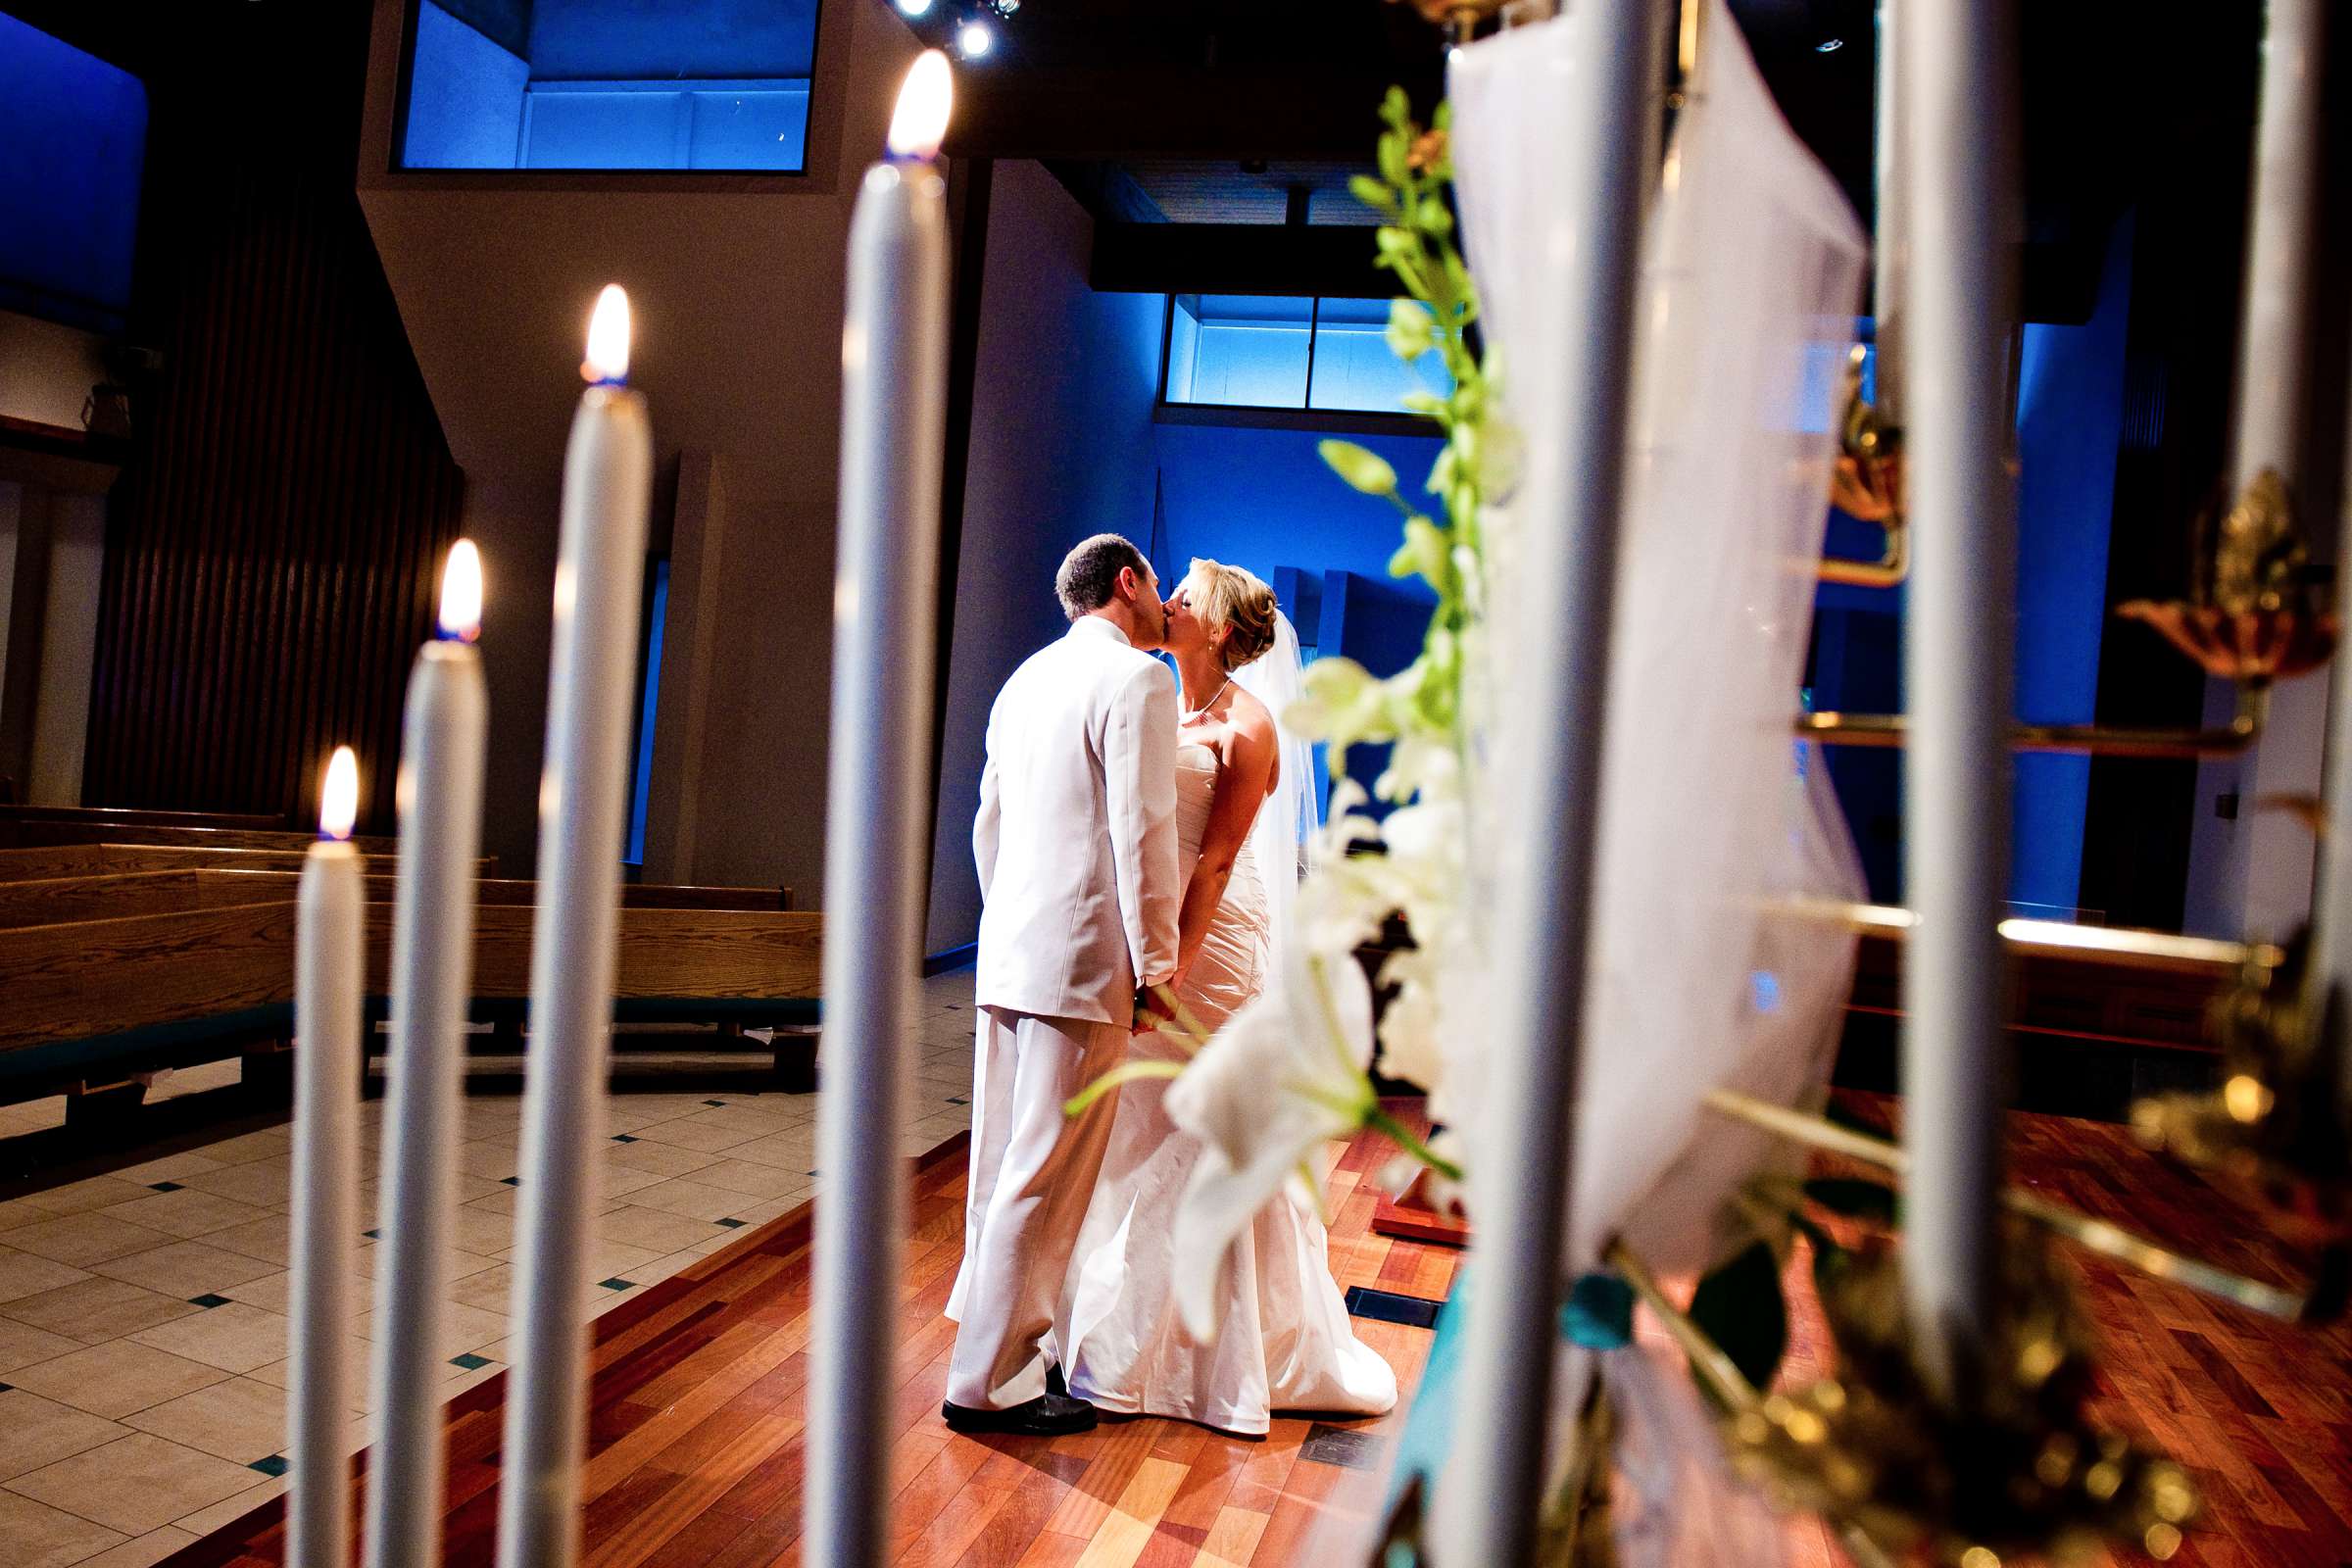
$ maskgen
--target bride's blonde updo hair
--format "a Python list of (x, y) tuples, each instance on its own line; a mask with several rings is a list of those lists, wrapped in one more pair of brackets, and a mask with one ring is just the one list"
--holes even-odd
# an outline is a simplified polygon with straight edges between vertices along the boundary
[(1272, 647), (1276, 633), (1277, 600), (1270, 586), (1246, 569), (1196, 557), (1191, 564), (1188, 581), (1191, 590), (1190, 609), (1209, 629), (1223, 628), (1227, 633), (1219, 649), (1222, 665), (1229, 672), (1247, 666)]

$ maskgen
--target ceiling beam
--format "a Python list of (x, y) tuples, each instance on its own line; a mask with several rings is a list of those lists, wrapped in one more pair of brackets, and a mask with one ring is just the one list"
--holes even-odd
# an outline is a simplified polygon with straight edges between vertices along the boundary
[[(1378, 108), (1391, 80), (1384, 74), (1140, 69), (1112, 71), (1072, 70), (1050, 72), (966, 70), (958, 79), (956, 111), (945, 148), (949, 156), (1091, 160), (1250, 160), (1369, 163), (1380, 131)], [(1426, 115), (1440, 88), (1435, 70), (1404, 83)]]
[(1394, 278), (1374, 266), (1373, 232), (1369, 227), (1103, 222), (1097, 225), (1090, 281), (1098, 291), (1361, 297), (1384, 298), (1397, 292)]

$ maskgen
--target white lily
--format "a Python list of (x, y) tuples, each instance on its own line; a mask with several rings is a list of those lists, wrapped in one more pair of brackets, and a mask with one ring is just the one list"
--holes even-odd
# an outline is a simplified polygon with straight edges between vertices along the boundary
[(1179, 1205), (1174, 1228), (1174, 1264), (1179, 1309), (1188, 1334), (1203, 1345), (1217, 1332), (1218, 1287), (1232, 1244), (1296, 1172), (1315, 1183), (1311, 1157), (1323, 1142), (1348, 1136), (1375, 1118), (1380, 1108), (1367, 1071), (1373, 1041), (1371, 995), (1361, 968), (1344, 949), (1306, 952), (1287, 974), (1232, 1018), (1168, 1088), (1163, 1106), (1176, 1125), (1201, 1139), (1205, 1147)]

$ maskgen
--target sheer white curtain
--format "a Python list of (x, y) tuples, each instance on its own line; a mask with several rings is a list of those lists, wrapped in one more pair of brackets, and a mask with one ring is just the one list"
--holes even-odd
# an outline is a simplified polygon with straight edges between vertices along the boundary
[[(1851, 967), (1852, 939), (1765, 912), (1788, 893), (1860, 897), (1859, 867), (1817, 758), (1800, 769), (1788, 735), (1808, 639), (1838, 410), (1826, 367), (1851, 336), (1867, 243), (1841, 193), (1778, 114), (1723, 0), (1707, 0), (1697, 74), (1671, 140), (1661, 192), (1645, 223), (1634, 374), (1634, 413), (1603, 753), (1592, 1011), (1577, 1116), (1567, 1268), (1582, 1273), (1619, 1234), (1663, 1272), (1694, 1270), (1715, 1254), (1717, 1217), (1732, 1186), (1768, 1152), (1752, 1136), (1700, 1106), (1706, 1092), (1729, 1083), (1788, 1102), (1820, 1094)], [(1570, 28), (1555, 21), (1510, 30), (1458, 52), (1451, 71), (1455, 162), (1468, 247), (1513, 423), (1527, 431), (1559, 428), (1556, 400), (1580, 395), (1551, 372), (1561, 328), (1556, 278), (1579, 260), (1557, 218), (1556, 172), (1578, 153), (1557, 129), (1558, 105), (1577, 88)], [(1622, 1544), (1639, 1563), (1765, 1563), (1736, 1496), (1691, 1489), (1721, 1464), (1676, 1370), (1632, 1349), (1598, 1357), (1630, 1422), (1625, 1455), (1652, 1506), (1620, 1511), (1648, 1525)], [(1512, 727), (1534, 716), (1512, 703), (1514, 631), (1546, 609), (1513, 594), (1545, 577), (1522, 557), (1545, 485), (1535, 451), (1527, 481), (1494, 517), (1489, 644), (1482, 651), (1483, 758), (1473, 854), (1483, 881), (1507, 874), (1527, 826), (1510, 796)], [(1595, 1358), (1573, 1353), (1557, 1408), (1572, 1416)], [(1510, 1200), (1508, 1172), (1480, 1171), (1474, 1206)], [(1461, 1107), (1470, 1148), (1478, 1148), (1475, 1103)]]
[[(1321, 823), (1311, 745), (1285, 728), (1279, 735), (1279, 766), (1276, 786), (1252, 823), (1250, 839), (1267, 900), (1274, 954), (1269, 972), (1278, 976), (1287, 972), (1283, 963), (1299, 883), (1308, 867), (1307, 858)], [(1304, 695), (1301, 645), (1290, 617), (1277, 611), (1275, 643), (1261, 658), (1234, 673), (1234, 683), (1260, 699), (1279, 721), (1284, 710)]]

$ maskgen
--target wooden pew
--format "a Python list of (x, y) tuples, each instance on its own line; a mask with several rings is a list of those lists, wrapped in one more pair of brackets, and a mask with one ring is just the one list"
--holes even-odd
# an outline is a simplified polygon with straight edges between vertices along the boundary
[[(0, 928), (154, 914), (294, 899), (299, 877), (298, 870), (195, 868), (0, 881)], [(790, 889), (622, 884), (623, 907), (783, 911), (790, 908)], [(481, 906), (531, 906), (537, 885), (526, 881), (484, 879), (475, 884)], [(370, 902), (392, 903), (395, 878), (381, 873), (365, 878)]]
[[(147, 871), (191, 870), (268, 870), (299, 872), (307, 848), (307, 840), (300, 847), (285, 849), (198, 848), (160, 845), (87, 844), (25, 848), (0, 848), (0, 882), (44, 880)], [(391, 875), (394, 861), (389, 849), (366, 858), (366, 866), (371, 874)], [(478, 862), (482, 875), (495, 872), (496, 859), (487, 858)]]
[[(294, 924), (291, 875), (263, 873), (226, 877), (199, 872), (172, 873), (135, 893), (174, 907), (106, 918), (0, 925), (0, 1102), (68, 1091), (69, 1113), (143, 1072), (239, 1054), (281, 1070), (291, 1024)], [(620, 923), (614, 1016), (621, 1020), (709, 1022), (732, 1029), (813, 1022), (820, 976), (821, 915), (781, 910), (782, 890), (663, 889), (656, 896), (724, 904), (765, 899), (767, 907), (653, 907), (625, 902)], [(474, 1014), (481, 1019), (519, 1018), (528, 1001), (532, 909), (526, 895), (476, 909)], [(386, 901), (368, 906), (368, 971), (374, 1015), (383, 1013), (392, 909)], [(778, 1072), (789, 1081), (808, 1076), (811, 1046), (806, 1034), (789, 1034), (775, 1044)], [(74, 898), (71, 889), (45, 889), (19, 899)], [(389, 897), (388, 877), (372, 890)]]
[[(138, 845), (194, 849), (305, 850), (315, 837), (312, 832), (292, 830), (279, 825), (264, 829), (104, 821), (0, 820), (0, 848), (37, 848), (94, 844)], [(361, 835), (351, 841), (366, 853), (391, 854), (392, 838)]]
[(108, 824), (268, 831), (283, 831), (295, 825), (285, 815), (269, 813), (229, 813), (116, 808), (43, 806), (0, 804), (0, 823), (54, 822), (104, 826)]

